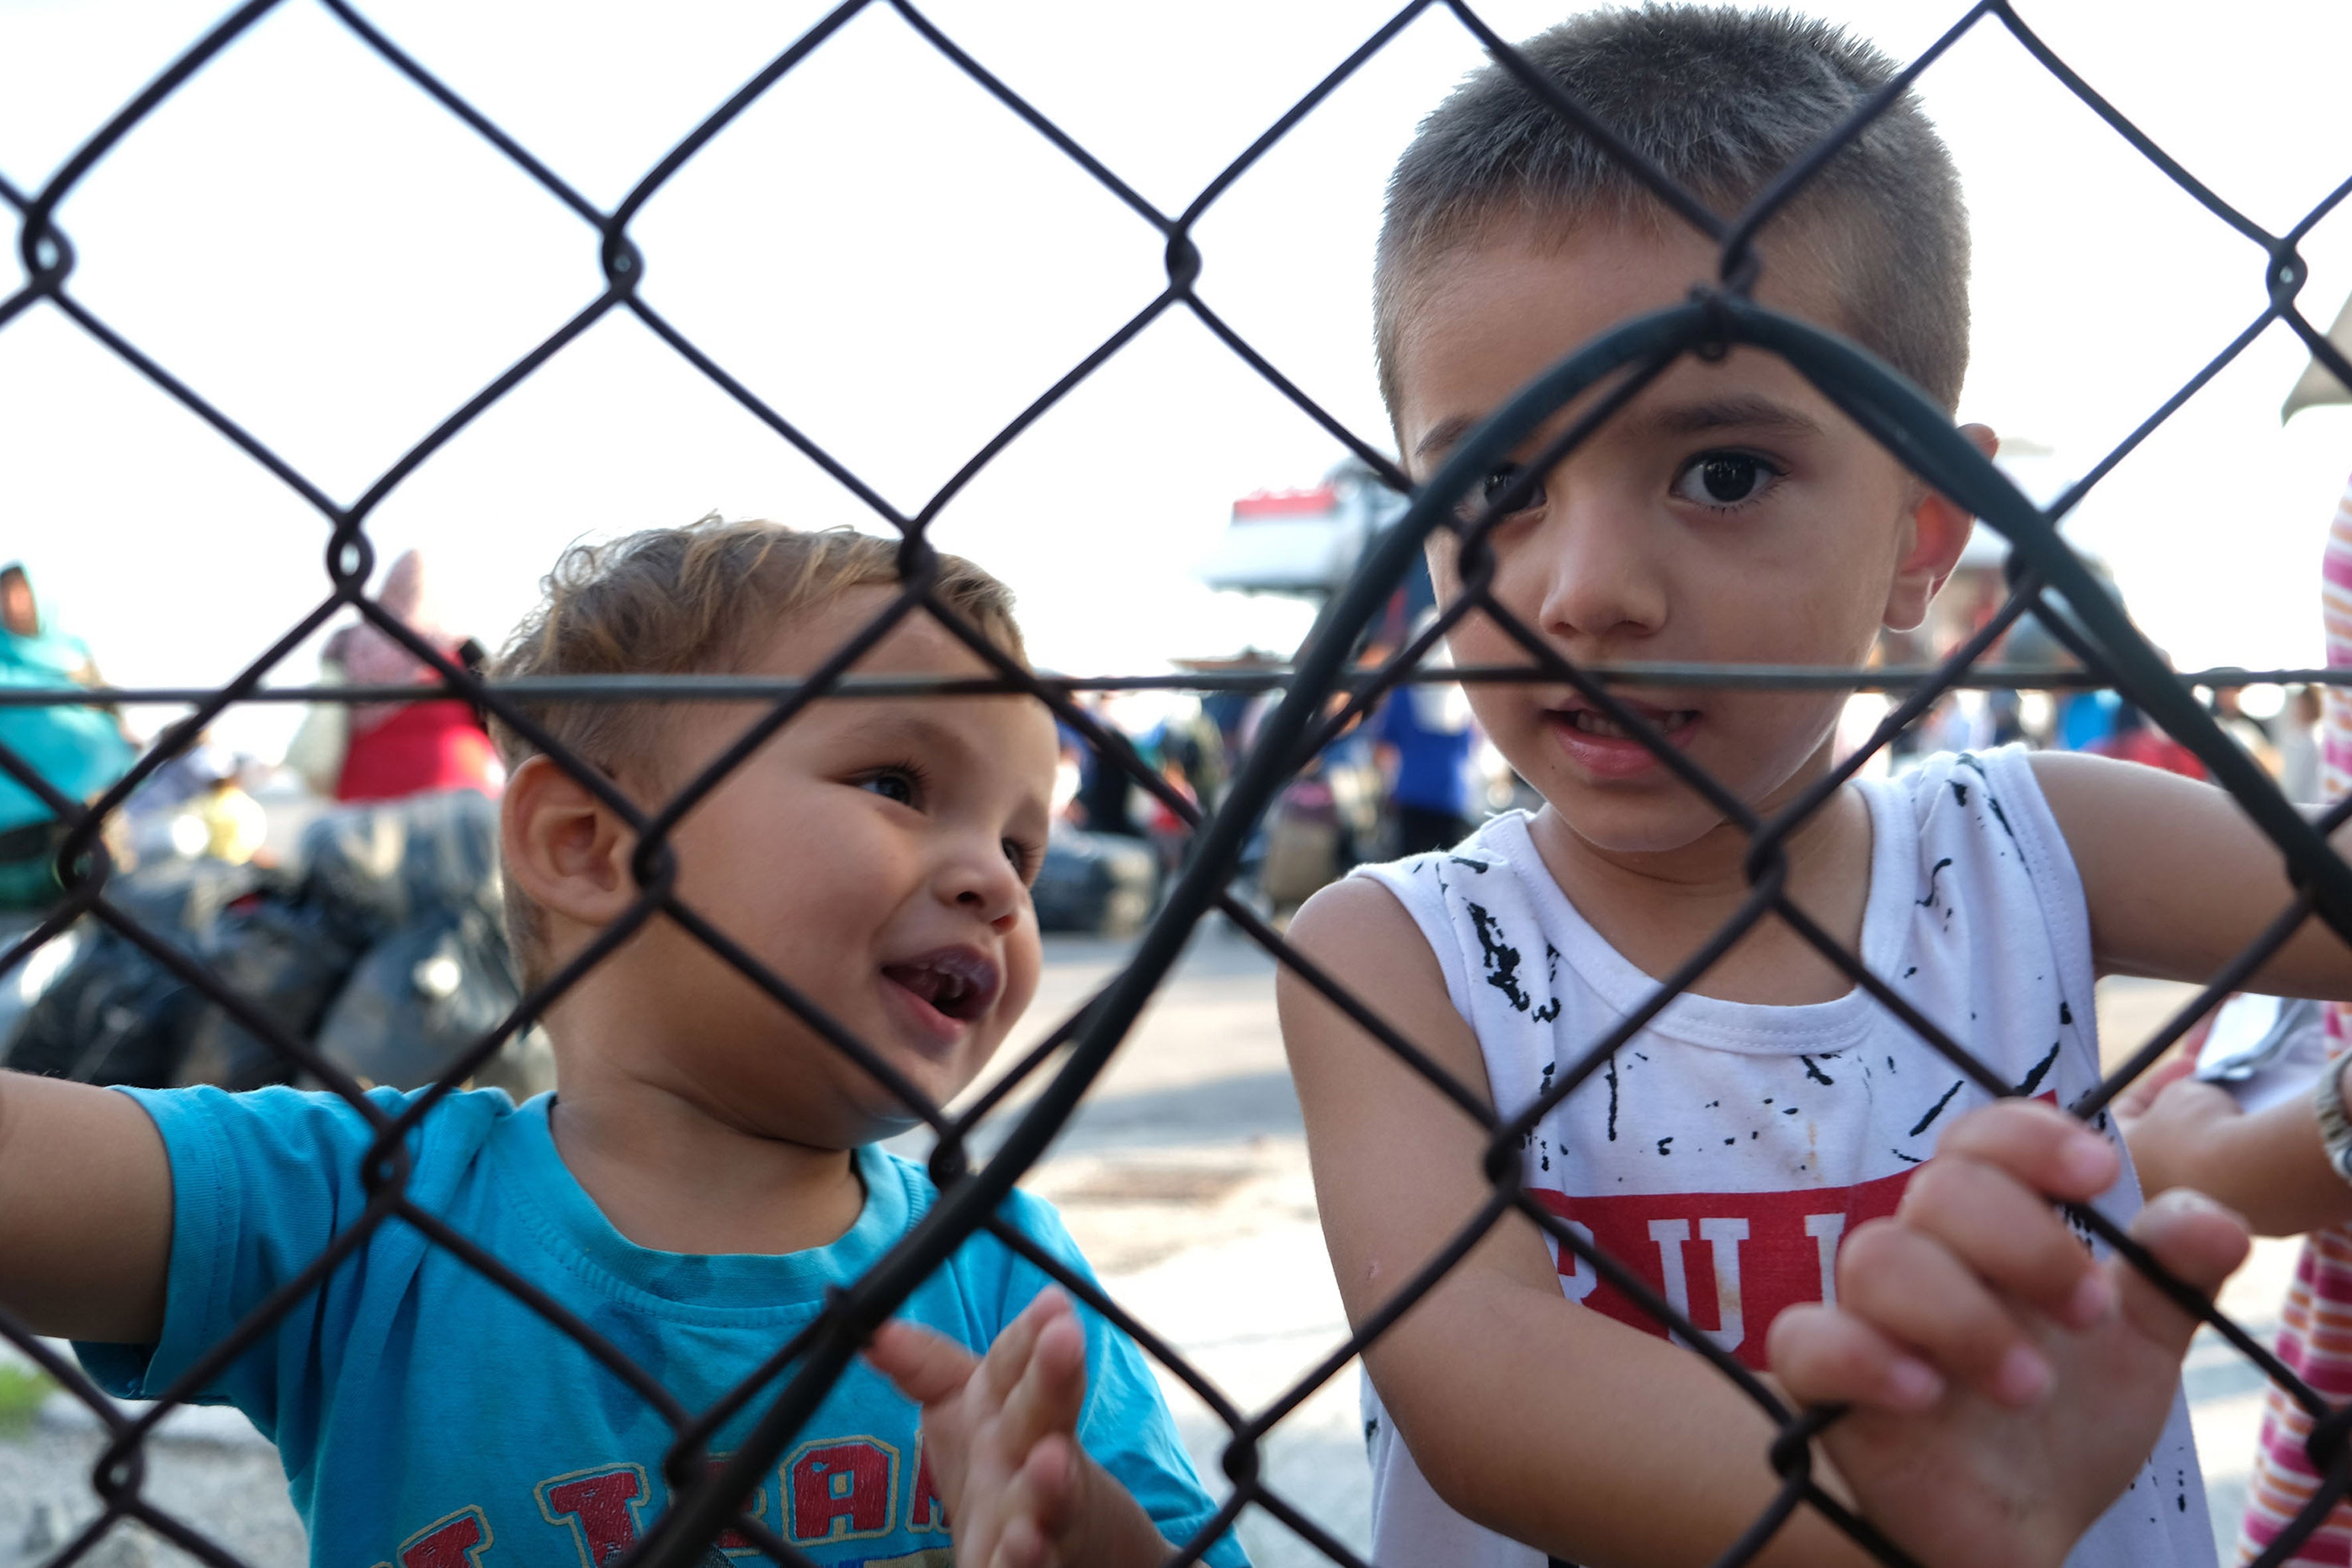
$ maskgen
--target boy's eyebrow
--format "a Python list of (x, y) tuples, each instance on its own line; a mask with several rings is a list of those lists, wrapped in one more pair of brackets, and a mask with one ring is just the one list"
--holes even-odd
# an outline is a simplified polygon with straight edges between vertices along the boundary
[(861, 741), (902, 742), (911, 745), (962, 751), (969, 749), (969, 742), (950, 726), (944, 725), (919, 711), (909, 710), (906, 704), (894, 702), (869, 716), (861, 716), (853, 725), (850, 732)]
[(1479, 421), (1475, 416), (1458, 415), (1441, 421), (1427, 431), (1416, 444), (1412, 455), (1416, 461), (1425, 460), (1449, 449)]
[(1627, 417), (1662, 434), (1696, 435), (1730, 428), (1771, 430), (1798, 435), (1819, 434), (1821, 427), (1816, 421), (1786, 404), (1758, 396), (1730, 396), (1637, 410)]
[[(1697, 435), (1732, 428), (1777, 431), (1795, 435), (1816, 435), (1821, 428), (1817, 422), (1790, 406), (1763, 397), (1734, 396), (1665, 406), (1624, 416), (1632, 422), (1665, 435)], [(1412, 455), (1417, 462), (1425, 462), (1447, 451), (1481, 421), (1471, 416), (1454, 416), (1433, 426), (1415, 445)]]

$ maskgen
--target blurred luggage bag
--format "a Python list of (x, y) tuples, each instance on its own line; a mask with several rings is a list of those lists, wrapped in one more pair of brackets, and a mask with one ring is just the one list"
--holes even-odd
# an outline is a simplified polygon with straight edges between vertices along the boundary
[(498, 847), (498, 803), (472, 790), (455, 790), (406, 797), (399, 801), (343, 806), (317, 818), (303, 834), (300, 856), (307, 893), (355, 945), (370, 946), (416, 921), (446, 910), (473, 908), (498, 919), (501, 903)]
[[(367, 1082), (413, 1089), (434, 1080), (506, 1018), (520, 998), (505, 940), (495, 922), (477, 909), (439, 912), (413, 922), (366, 952), (320, 1024), (316, 1042), (320, 1056)], [(519, 1100), (548, 1085), (530, 1082), (499, 1070), (517, 1042), (509, 1041), (472, 1076), (477, 1085), (507, 1087)]]
[(1141, 839), (1058, 826), (1053, 831), (1032, 895), (1041, 931), (1124, 936), (1139, 930), (1152, 911), (1158, 860), (1150, 846)]
[(1339, 876), (1341, 837), (1337, 798), (1331, 785), (1319, 776), (1296, 780), (1280, 794), (1267, 819), (1264, 854), (1258, 866), (1258, 889), (1275, 909), (1297, 905)]
[[(347, 807), (318, 819), (303, 837), (306, 886), (327, 920), (365, 950), (317, 1026), (316, 1047), (322, 1058), (366, 1082), (413, 1090), (435, 1080), (511, 1012), (520, 996), (503, 923), (496, 802), (472, 790), (451, 790)], [(535, 1027), (508, 1041), (470, 1076), (477, 1085), (507, 1088), (519, 1100), (552, 1086), (552, 1058), (542, 1034)]]
[[(7, 1051), (6, 1065), (15, 1070), (85, 1081), (160, 1088), (177, 1082), (190, 1026), (206, 1001), (169, 968), (113, 928), (87, 918), (76, 925), (73, 954), (26, 1012)], [(110, 882), (107, 897), (155, 939), (201, 963), (209, 963), (232, 907), (278, 885), (264, 870), (213, 860), (171, 860), (128, 870)]]
[[(320, 1057), (366, 1083), (411, 1089), (433, 1081), (511, 1012), (520, 996), (502, 923), (495, 802), (468, 790), (341, 809), (321, 817), (304, 834), (302, 879), (209, 859), (167, 859), (122, 873), (108, 895), (157, 936), (198, 962), (276, 1028), (310, 1043)], [(114, 930), (87, 919), (75, 926), (76, 950), (26, 1014), (5, 1057), (20, 1071), (147, 1087), (205, 1082), (239, 1089), (293, 1079), (298, 1068), (209, 998)], [(552, 1086), (552, 1053), (537, 1027), (508, 1040), (471, 1078), (523, 1098)]]

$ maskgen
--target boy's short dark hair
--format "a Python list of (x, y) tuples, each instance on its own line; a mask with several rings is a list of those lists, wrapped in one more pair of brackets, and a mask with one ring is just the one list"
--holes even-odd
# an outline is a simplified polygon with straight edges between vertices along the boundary
[[(645, 530), (610, 542), (570, 546), (542, 583), (542, 602), (521, 624), (490, 669), (493, 679), (649, 674), (736, 673), (793, 618), (822, 611), (853, 590), (899, 586), (898, 542), (839, 528), (803, 531), (763, 521), (730, 521), (712, 514), (687, 526)], [(572, 755), (640, 788), (669, 782), (660, 763), (667, 735), (660, 702), (523, 701), (520, 706)], [(1001, 581), (961, 557), (941, 553), (931, 595), (1019, 662), (1026, 659), (1010, 591)], [(512, 947), (527, 985), (544, 974), (544, 922), (509, 878), (504, 901)], [(526, 737), (494, 716), (488, 727), (509, 772), (538, 751)]]
[[(1518, 51), (1618, 136), (1717, 211), (1734, 211), (1839, 126), (1897, 70), (1882, 52), (1830, 25), (1787, 11), (1741, 11), (1717, 5), (1654, 5), (1580, 15), (1518, 45)], [(1445, 258), (1517, 223), (1557, 228), (1591, 218), (1678, 224), (1634, 176), (1495, 62), (1474, 72), (1423, 121), (1391, 175), (1377, 255), (1374, 307), (1381, 388), (1392, 417), (1399, 407), (1398, 350), (1410, 298)], [(1840, 152), (1767, 232), (1800, 233), (1826, 268), (1843, 308), (1842, 330), (1911, 378), (1948, 410), (1956, 407), (1969, 354), (1969, 231), (1956, 168), (1935, 129), (1907, 91)]]

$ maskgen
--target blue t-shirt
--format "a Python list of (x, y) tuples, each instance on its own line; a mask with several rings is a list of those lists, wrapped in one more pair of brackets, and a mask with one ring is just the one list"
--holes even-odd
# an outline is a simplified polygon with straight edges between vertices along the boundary
[[(235, 1405), (276, 1443), (320, 1568), (593, 1568), (636, 1535), (668, 1501), (659, 1469), (672, 1430), (636, 1393), (522, 1303), (395, 1218), (201, 1391), (197, 1402)], [(827, 1287), (854, 1281), (913, 1226), (937, 1196), (921, 1168), (874, 1147), (856, 1152), (866, 1199), (852, 1228), (830, 1246), (782, 1256), (672, 1254), (638, 1247), (618, 1234), (560, 1160), (542, 1095), (517, 1109), (501, 1090), (453, 1094), (411, 1134), (413, 1200), (575, 1313), (696, 1412), (710, 1405), (820, 1313)], [(362, 1214), (366, 1201), (358, 1169), (372, 1135), (363, 1119), (335, 1097), (278, 1088), (245, 1094), (194, 1089), (133, 1092), (162, 1131), (173, 1171), (174, 1219), (164, 1326), (155, 1346), (78, 1345), (85, 1367), (118, 1397), (153, 1397)], [(918, 1408), (860, 1359), (854, 1363), (763, 1483), (751, 1512), (820, 1563), (931, 1568), (950, 1563), (948, 1527), (920, 1454)], [(1089, 1365), (1079, 1440), (1180, 1545), (1213, 1512), (1147, 1365), (1131, 1342), (1082, 1308)], [(973, 1237), (912, 1294), (899, 1314), (981, 1351), (1048, 1281), (1035, 1268), (986, 1236)], [(1045, 1250), (1082, 1273), (1084, 1259), (1048, 1204), (1016, 1192), (1001, 1212)], [(751, 1429), (772, 1395), (772, 1384), (709, 1446), (723, 1455)], [(1228, 1568), (1246, 1563), (1229, 1532), (1205, 1559)], [(395, 1115), (408, 1097), (382, 1089), (370, 1097)]]

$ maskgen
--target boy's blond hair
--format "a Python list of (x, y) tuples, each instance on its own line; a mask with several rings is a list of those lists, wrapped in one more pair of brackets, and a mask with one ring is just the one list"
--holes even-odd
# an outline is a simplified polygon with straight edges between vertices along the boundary
[[(687, 526), (641, 531), (609, 542), (570, 546), (543, 581), (541, 604), (525, 618), (488, 671), (492, 679), (738, 673), (782, 627), (861, 588), (899, 586), (898, 543), (842, 528), (803, 531), (763, 521), (728, 521), (713, 514)], [(671, 783), (658, 763), (670, 703), (523, 700), (520, 710), (568, 753), (640, 789)], [(1026, 659), (1008, 587), (961, 556), (940, 554), (931, 595), (1018, 661)], [(507, 878), (504, 897), (510, 939), (527, 986), (542, 978), (545, 929), (539, 911)], [(541, 749), (495, 715), (490, 733), (509, 773)]]

